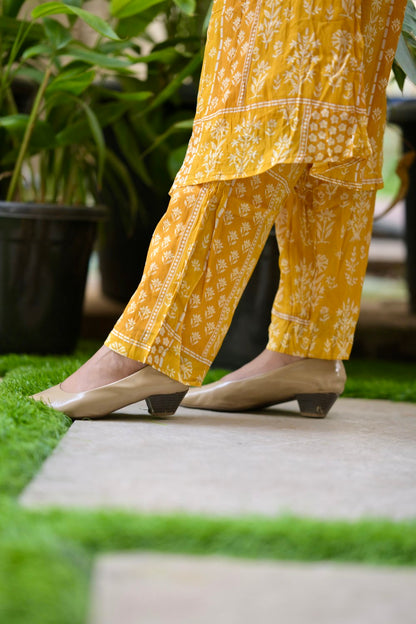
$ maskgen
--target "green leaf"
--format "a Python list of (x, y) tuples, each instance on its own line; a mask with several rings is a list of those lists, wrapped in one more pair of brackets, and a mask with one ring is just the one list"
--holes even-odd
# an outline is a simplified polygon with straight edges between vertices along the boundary
[[(123, 52), (128, 49), (133, 48), (134, 44), (130, 41), (122, 40), (118, 41), (108, 40), (104, 40), (106, 41), (101, 41), (94, 47), (94, 51), (101, 54), (110, 55), (116, 54), (118, 56)], [(79, 40), (76, 44), (80, 45)]]
[(29, 119), (29, 115), (21, 114), (14, 114), (16, 115), (11, 115), (0, 117), (0, 126), (12, 132), (16, 131), (20, 131), (25, 129)]
[(152, 143), (145, 151), (142, 155), (143, 156), (148, 154), (155, 150), (158, 146), (165, 142), (168, 137), (177, 132), (187, 130), (191, 130), (193, 126), (193, 119), (188, 119), (177, 122), (173, 124), (163, 133), (154, 139)]
[(211, 0), (211, 2), (209, 6), (203, 22), (202, 29), (202, 33), (205, 37), (206, 36), (212, 12), (213, 4), (213, 0)]
[(51, 149), (55, 148), (56, 144), (55, 133), (51, 125), (47, 122), (37, 120), (30, 142), (29, 148), (36, 150), (41, 150), (46, 148)]
[(84, 1), (85, 0), (65, 0), (65, 4), (72, 6), (79, 7), (77, 8), (82, 8)]
[(142, 161), (140, 150), (138, 148), (137, 142), (131, 127), (129, 123), (122, 119), (113, 124), (113, 129), (117, 139), (119, 149), (125, 160), (129, 166), (148, 186), (152, 187), (152, 181)]
[(182, 164), (184, 160), (188, 145), (189, 144), (185, 144), (178, 147), (171, 152), (168, 158), (168, 170), (170, 175), (172, 179), (174, 179)]
[(31, 21), (20, 20), (9, 17), (2, 15), (4, 16), (0, 16), (0, 33), (5, 40), (15, 41), (19, 34), (23, 32), (22, 40), (24, 44), (31, 45), (38, 44), (41, 39), (44, 38), (44, 30), (42, 26)]
[(104, 168), (106, 153), (106, 147), (104, 137), (100, 123), (92, 109), (84, 102), (80, 101), (80, 102), (83, 107), (86, 114), (89, 126), (97, 148), (98, 165), (97, 178), (98, 186), (101, 187)]
[(75, 102), (81, 106), (85, 113), (86, 119), (71, 125), (57, 135), (56, 140), (57, 144), (61, 147), (72, 145), (83, 144), (87, 141), (92, 138), (97, 148), (97, 171), (98, 185), (101, 185), (105, 161), (106, 149), (103, 131), (102, 132), (103, 125), (91, 107), (82, 100), (78, 98), (74, 98)]
[(416, 84), (416, 66), (415, 59), (410, 52), (402, 33), (401, 33), (399, 40), (398, 46), (396, 52), (395, 60), (396, 62), (402, 70), (413, 83)]
[(402, 35), (410, 52), (415, 55), (416, 49), (416, 38), (411, 34), (404, 31), (402, 31)]
[(416, 40), (416, 8), (412, 0), (408, 0), (407, 4), (403, 23), (402, 28), (402, 32), (406, 33)]
[[(159, 42), (154, 45), (153, 51), (157, 51), (165, 49), (170, 47), (173, 48), (178, 49), (178, 44), (182, 50), (187, 49), (192, 46), (196, 49), (200, 49), (201, 45), (201, 37), (193, 35), (188, 36), (178, 36), (170, 37)], [(183, 51), (182, 54), (186, 54)]]
[[(40, 121), (38, 120), (34, 128), (31, 140), (31, 147), (35, 149), (39, 149), (51, 146), (53, 147), (55, 143), (55, 135), (50, 124), (44, 121)], [(17, 114), (1, 117), (0, 118), (0, 127), (4, 128), (5, 130), (19, 139), (23, 137), (25, 131), (29, 120), (29, 115), (21, 114)]]
[(394, 77), (401, 91), (403, 91), (406, 75), (404, 72), (397, 63), (395, 60), (393, 63), (392, 71), (393, 70)]
[(81, 9), (75, 6), (71, 6), (58, 2), (48, 2), (35, 8), (31, 14), (34, 19), (45, 17), (49, 15), (57, 15), (62, 14), (71, 15), (75, 15), (81, 19), (93, 29), (100, 34), (110, 39), (121, 40), (110, 26), (101, 18), (83, 9)]
[[(0, 17), (0, 32), (5, 34), (0, 39), (0, 44), (4, 37), (6, 44), (5, 51), (7, 51), (7, 55), (3, 55), (4, 57), (0, 62), (3, 61), (4, 63), (1, 73), (3, 79), (5, 75), (10, 74), (14, 65), (19, 59), (24, 50), (25, 46), (30, 46), (33, 40), (29, 38), (33, 23), (22, 20), (17, 20), (10, 18)], [(43, 28), (40, 32), (39, 40), (43, 35)]]
[(416, 9), (412, 0), (408, 0), (407, 4), (401, 33), (393, 67), (394, 75), (399, 86), (402, 90), (406, 76), (416, 85)]
[(49, 41), (51, 42), (55, 50), (61, 49), (67, 45), (72, 39), (72, 36), (69, 30), (65, 28), (62, 24), (57, 21), (53, 19), (47, 18), (43, 19), (45, 31)]
[(46, 96), (50, 95), (53, 93), (65, 91), (74, 95), (79, 95), (91, 84), (95, 77), (95, 71), (91, 69), (87, 71), (77, 68), (64, 70), (53, 79), (48, 86), (45, 92)]
[(63, 49), (61, 53), (86, 62), (88, 64), (108, 69), (122, 69), (131, 66), (131, 61), (127, 59), (116, 58), (94, 51), (82, 47), (74, 44), (75, 45), (70, 45)]
[(27, 60), (27, 59), (39, 56), (51, 56), (51, 47), (46, 44), (39, 44), (26, 49), (22, 56), (23, 59)]
[(175, 4), (179, 7), (181, 11), (188, 15), (193, 15), (195, 11), (196, 7), (196, 0), (174, 0)]
[(33, 67), (21, 67), (16, 71), (15, 75), (21, 78), (26, 79), (33, 81), (38, 84), (41, 84), (44, 74), (42, 71), (37, 69)]
[(166, 88), (161, 91), (145, 110), (142, 114), (147, 113), (157, 107), (172, 96), (180, 87), (184, 80), (189, 76), (193, 74), (200, 65), (202, 61), (201, 54), (198, 52), (184, 68), (169, 84)]
[[(90, 130), (87, 123), (84, 119), (75, 122), (68, 126), (57, 135), (57, 143), (61, 146), (65, 146), (87, 141), (90, 135)], [(130, 107), (130, 103), (120, 102), (113, 103), (103, 105), (100, 109), (97, 110), (97, 115), (101, 128), (104, 128), (108, 125), (113, 123), (123, 115)]]
[(147, 9), (139, 14), (120, 19), (117, 28), (117, 33), (120, 37), (130, 39), (143, 33), (150, 23), (154, 20), (158, 13), (164, 10), (163, 5), (158, 4)]
[(159, 62), (168, 64), (172, 64), (178, 57), (184, 57), (175, 47), (164, 48), (164, 49), (153, 52), (145, 56), (139, 57), (137, 58), (136, 62), (144, 63)]
[(81, 143), (85, 143), (89, 141), (90, 135), (90, 130), (87, 122), (83, 119), (69, 125), (63, 130), (58, 133), (56, 137), (57, 143), (60, 147), (65, 147), (71, 145), (75, 145)]
[(147, 9), (156, 5), (161, 4), (166, 0), (111, 0), (110, 9), (112, 15), (119, 18), (124, 18), (139, 14), (143, 12)]
[(101, 93), (109, 96), (115, 99), (127, 102), (141, 102), (146, 100), (153, 96), (153, 93), (149, 91), (127, 92), (118, 91), (111, 89), (101, 89)]

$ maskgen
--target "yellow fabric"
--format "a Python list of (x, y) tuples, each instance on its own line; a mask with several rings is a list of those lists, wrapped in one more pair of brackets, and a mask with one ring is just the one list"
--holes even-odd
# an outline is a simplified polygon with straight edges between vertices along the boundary
[(279, 288), (272, 310), (272, 319), (269, 329), (268, 349), (296, 355), (328, 359), (348, 359), (352, 347), (355, 329), (359, 314), (361, 293), (364, 280), (371, 237), (373, 216), (376, 192), (350, 188), (321, 181), (306, 172), (289, 199), (283, 210), (279, 211), (276, 222), (276, 231), (280, 254), (279, 262), (281, 274)]
[(406, 4), (404, 0), (333, 0), (330, 4), (320, 0), (215, 0), (205, 55), (194, 128), (187, 155), (173, 187), (169, 209), (155, 231), (140, 286), (105, 343), (112, 349), (147, 364), (186, 384), (199, 385), (222, 343), (236, 306), (275, 220), (281, 257), (281, 282), (273, 309), (268, 348), (287, 353), (328, 359), (347, 358), (351, 347), (367, 260), (376, 187), (381, 185), (381, 151), (385, 114), (385, 91)]
[(321, 181), (311, 176), (308, 165), (279, 165), (265, 173), (241, 180), (212, 182), (181, 188), (174, 192), (167, 212), (156, 229), (150, 247), (144, 274), (137, 291), (106, 341), (108, 347), (126, 356), (143, 362), (188, 385), (200, 385), (222, 342), (241, 294), (256, 263), (274, 222), (281, 256), (281, 282), (273, 310), (268, 349), (312, 357), (335, 359), (348, 357), (356, 324), (370, 238), (375, 191), (360, 191)]
[(214, 0), (202, 73), (194, 129), (185, 160), (172, 188), (216, 180), (250, 176), (263, 172), (279, 163), (311, 163), (313, 175), (323, 179), (332, 179), (352, 187), (373, 189), (381, 187), (382, 144), (385, 116), (385, 92), (405, 9), (406, 0), (296, 0)]

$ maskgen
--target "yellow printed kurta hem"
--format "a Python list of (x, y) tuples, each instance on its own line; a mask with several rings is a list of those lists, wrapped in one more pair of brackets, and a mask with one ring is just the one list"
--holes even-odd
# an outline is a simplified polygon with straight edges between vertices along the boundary
[(308, 163), (312, 165), (311, 175), (326, 180), (332, 180), (351, 187), (372, 189), (381, 188), (382, 146), (385, 118), (385, 91), (400, 31), (406, 2), (389, 0), (336, 0), (329, 3), (319, 0), (244, 0), (240, 2), (215, 0), (209, 28), (192, 137), (183, 165), (176, 178), (173, 188), (217, 180), (226, 180), (256, 175), (282, 163)]

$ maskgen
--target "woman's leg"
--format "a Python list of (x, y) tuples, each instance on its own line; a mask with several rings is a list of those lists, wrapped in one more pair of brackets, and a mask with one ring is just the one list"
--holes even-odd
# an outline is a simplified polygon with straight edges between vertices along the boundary
[(280, 262), (281, 276), (279, 288), (272, 310), (272, 319), (269, 331), (268, 350), (311, 358), (332, 359), (348, 359), (352, 346), (355, 328), (359, 314), (361, 295), (367, 265), (375, 201), (375, 192), (352, 189), (315, 179), (305, 174), (298, 184), (297, 191), (290, 199), (290, 206), (279, 214), (276, 224), (276, 231), (280, 252)]
[(360, 306), (361, 293), (367, 264), (376, 192), (357, 190), (321, 181), (308, 175), (306, 170), (295, 190), (279, 213), (275, 224), (280, 256), (280, 283), (273, 307), (267, 347), (259, 356), (223, 379), (230, 380), (243, 379), (273, 370), (292, 362), (294, 358), (348, 359), (351, 349)]
[(280, 208), (286, 201), (305, 166), (301, 165), (279, 165), (275, 169), (255, 177), (227, 182), (216, 182), (179, 189), (174, 193), (167, 212), (157, 227), (150, 246), (143, 276), (138, 288), (102, 348), (80, 369), (63, 383), (62, 388), (69, 392), (79, 392), (118, 380), (146, 364), (187, 385), (199, 385), (220, 347), (238, 302), (256, 263)]
[(284, 165), (258, 176), (229, 182), (219, 182), (181, 189), (174, 194), (168, 211), (156, 230), (150, 247), (144, 274), (138, 289), (107, 340), (105, 345), (125, 356), (148, 364), (175, 379), (191, 385), (200, 385), (223, 340), (238, 302), (258, 259), (280, 207), (286, 200), (304, 169), (304, 165)]
[(358, 317), (361, 293), (367, 262), (375, 197), (375, 191), (359, 191), (311, 178), (307, 169), (289, 199), (277, 214), (276, 229), (280, 252), (281, 280), (273, 308), (267, 348), (257, 358), (215, 383), (191, 390), (181, 403), (187, 407), (228, 411), (254, 409), (296, 399), (304, 416), (324, 417), (344, 388), (346, 376), (341, 360), (348, 358)]

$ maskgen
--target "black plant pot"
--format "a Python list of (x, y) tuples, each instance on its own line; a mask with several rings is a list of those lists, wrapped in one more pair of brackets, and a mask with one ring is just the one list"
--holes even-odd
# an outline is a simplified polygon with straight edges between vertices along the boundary
[(280, 277), (279, 264), (279, 252), (273, 228), (264, 248), (254, 271), (241, 298), (234, 315), (231, 325), (213, 365), (215, 367), (234, 369), (239, 367), (255, 357), (265, 348), (268, 341), (268, 329), (271, 318), (271, 310), (278, 286)]
[(79, 335), (85, 286), (89, 259), (95, 237), (97, 221), (105, 216), (104, 208), (97, 207), (79, 207), (7, 202), (0, 202), (0, 352), (33, 353), (63, 353), (73, 351)]

